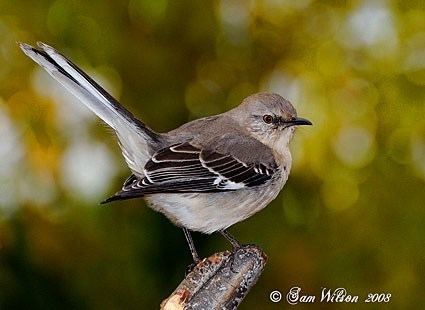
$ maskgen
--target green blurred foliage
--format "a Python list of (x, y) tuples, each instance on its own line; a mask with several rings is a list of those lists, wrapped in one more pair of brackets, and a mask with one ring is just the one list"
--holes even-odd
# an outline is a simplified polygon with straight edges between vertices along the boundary
[[(415, 309), (424, 304), (425, 278), (425, 106), (425, 13), (423, 1), (316, 1), (312, 0), (252, 1), (172, 1), (164, 0), (98, 1), (65, 0), (28, 2), (0, 0), (0, 308), (9, 309), (125, 309), (156, 308), (181, 280), (190, 257), (182, 232), (140, 201), (129, 201), (100, 207), (97, 203), (116, 191), (129, 173), (113, 137), (98, 121), (20, 51), (15, 42), (43, 41), (54, 46), (92, 74), (127, 107), (151, 127), (159, 131), (167, 131), (195, 118), (225, 111), (239, 103), (245, 96), (258, 91), (274, 91), (292, 100), (300, 115), (312, 120), (314, 127), (299, 129), (292, 144), (294, 167), (286, 187), (278, 198), (265, 210), (230, 229), (242, 242), (259, 244), (268, 253), (269, 261), (263, 275), (240, 309), (281, 309), (285, 304), (272, 304), (268, 298), (270, 291), (278, 289), (286, 293), (292, 286), (300, 286), (304, 292), (318, 295), (322, 287), (343, 287), (362, 298), (368, 293), (390, 292), (393, 296), (388, 308)], [(229, 247), (220, 236), (195, 236), (202, 256)], [(325, 307), (341, 308), (336, 304)]]

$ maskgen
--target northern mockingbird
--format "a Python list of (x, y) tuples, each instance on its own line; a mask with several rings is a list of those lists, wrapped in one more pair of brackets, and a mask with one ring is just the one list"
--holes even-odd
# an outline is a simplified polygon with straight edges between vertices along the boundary
[(297, 117), (296, 111), (289, 101), (279, 95), (270, 93), (260, 93), (249, 96), (237, 107), (225, 113), (195, 120), (167, 133), (157, 133), (136, 118), (91, 78), (68, 59), (46, 44), (38, 43), (38, 49), (26, 44), (20, 44), (21, 49), (105, 122), (115, 130), (124, 157), (132, 173), (119, 192), (107, 199), (103, 203), (119, 200), (143, 197), (153, 209), (162, 213), (175, 224), (183, 229), (195, 262), (200, 261), (189, 231), (196, 231), (209, 234), (218, 231), (228, 239), (234, 248), (240, 247), (240, 243), (225, 230), (229, 227), (245, 219), (267, 206), (280, 192), (288, 178), (292, 160), (288, 145), (298, 125), (311, 125), (310, 121)]

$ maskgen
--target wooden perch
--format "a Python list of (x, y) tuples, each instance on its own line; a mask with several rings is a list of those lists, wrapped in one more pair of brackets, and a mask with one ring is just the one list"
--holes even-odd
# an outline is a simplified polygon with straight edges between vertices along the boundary
[(194, 309), (236, 309), (260, 276), (264, 268), (267, 258), (264, 252), (256, 246), (252, 245), (248, 245), (240, 248), (234, 253), (228, 251), (216, 253), (198, 263), (194, 268), (185, 278), (170, 296), (161, 303), (161, 310)]

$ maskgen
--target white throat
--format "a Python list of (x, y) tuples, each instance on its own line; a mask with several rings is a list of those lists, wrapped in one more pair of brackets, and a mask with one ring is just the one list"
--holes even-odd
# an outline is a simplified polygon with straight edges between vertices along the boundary
[(293, 135), (294, 135), (295, 127), (292, 127), (285, 129), (274, 137), (271, 137), (262, 142), (270, 147), (273, 151), (276, 157), (276, 160), (282, 164), (287, 165), (291, 163), (292, 159), (289, 148), (289, 144), (292, 139)]

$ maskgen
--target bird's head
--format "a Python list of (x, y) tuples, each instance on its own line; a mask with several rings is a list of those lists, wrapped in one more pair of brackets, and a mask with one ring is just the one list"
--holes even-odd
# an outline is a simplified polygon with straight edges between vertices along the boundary
[(232, 110), (231, 115), (240, 125), (248, 130), (250, 134), (263, 143), (273, 148), (286, 147), (291, 140), (296, 127), (302, 125), (313, 125), (310, 121), (303, 118), (297, 117), (297, 112), (290, 102), (278, 94), (268, 93), (257, 93), (244, 99), (241, 105)]

